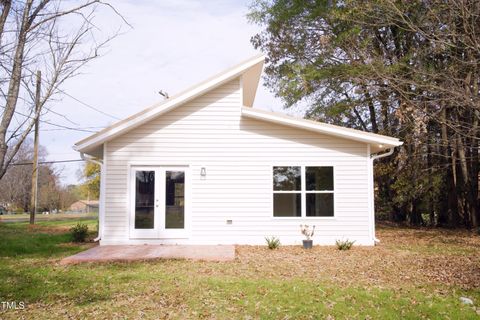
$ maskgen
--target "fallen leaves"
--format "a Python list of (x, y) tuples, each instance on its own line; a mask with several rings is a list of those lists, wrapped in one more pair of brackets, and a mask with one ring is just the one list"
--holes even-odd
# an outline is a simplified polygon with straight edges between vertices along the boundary
[[(372, 285), (392, 287), (398, 287), (408, 283), (421, 283), (440, 284), (448, 286), (459, 286), (464, 289), (480, 288), (480, 237), (467, 232), (443, 230), (399, 229), (387, 228), (378, 230), (377, 235), (382, 241), (379, 246), (371, 247), (365, 247), (355, 246), (351, 251), (339, 251), (335, 247), (321, 246), (316, 246), (311, 250), (305, 250), (298, 246), (283, 246), (276, 250), (269, 250), (264, 246), (238, 246), (235, 267), (230, 269), (237, 273), (245, 273), (252, 277), (259, 278), (275, 278), (279, 277), (288, 278), (296, 277), (332, 280), (342, 285)], [(209, 268), (208, 275), (214, 275), (215, 271)], [(221, 273), (225, 276), (225, 268)]]

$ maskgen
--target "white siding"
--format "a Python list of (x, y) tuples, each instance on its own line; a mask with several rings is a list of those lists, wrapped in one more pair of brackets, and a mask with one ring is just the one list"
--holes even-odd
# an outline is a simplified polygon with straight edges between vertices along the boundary
[[(299, 224), (316, 224), (315, 243), (333, 244), (335, 240), (343, 237), (356, 240), (358, 244), (373, 245), (372, 237), (369, 233), (368, 174), (367, 145), (360, 143), (251, 119), (241, 118), (241, 89), (239, 79), (220, 87), (107, 143), (105, 156), (108, 164), (106, 170), (106, 212), (102, 244), (156, 242), (140, 240), (129, 240), (129, 218), (128, 163), (144, 164), (189, 165), (191, 169), (191, 191), (190, 234), (188, 239), (157, 240), (161, 243), (226, 244), (265, 244), (264, 236), (278, 236), (283, 244), (301, 243), (302, 237), (299, 230)], [(335, 217), (310, 219), (292, 218), (272, 218), (272, 165), (333, 165), (335, 169)], [(200, 167), (206, 167), (206, 177), (200, 177)], [(234, 222), (230, 225), (226, 223), (227, 218)]]

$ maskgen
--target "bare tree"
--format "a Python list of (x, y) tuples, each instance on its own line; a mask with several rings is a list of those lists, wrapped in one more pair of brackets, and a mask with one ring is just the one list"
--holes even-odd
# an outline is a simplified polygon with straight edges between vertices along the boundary
[[(111, 35), (103, 35), (101, 31), (95, 24), (95, 13), (102, 7), (109, 9), (125, 23), (127, 23), (110, 4), (99, 0), (87, 0), (72, 3), (58, 0), (30, 0), (22, 1), (0, 0), (0, 124), (0, 180), (5, 174), (7, 169), (40, 115), (51, 111), (45, 106), (59, 90), (60, 86), (68, 79), (78, 74), (79, 69), (93, 59), (99, 57), (99, 50), (120, 33), (120, 29)], [(39, 108), (35, 111), (35, 97), (34, 78), (37, 70), (41, 70), (44, 77)]]
[[(29, 212), (30, 206), (31, 184), (33, 149), (33, 144), (31, 140), (27, 138), (21, 146), (14, 158), (14, 162), (19, 165), (10, 166), (4, 176), (0, 181), (0, 203), (11, 210), (17, 210), (21, 209), (25, 212)], [(42, 146), (40, 146), (39, 155), (39, 160), (44, 161), (47, 154), (46, 149)], [(43, 168), (41, 173), (43, 174)]]

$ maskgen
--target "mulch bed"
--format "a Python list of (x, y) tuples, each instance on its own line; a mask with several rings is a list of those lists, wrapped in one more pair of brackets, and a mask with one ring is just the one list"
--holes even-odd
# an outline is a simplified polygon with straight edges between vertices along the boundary
[(336, 247), (316, 246), (310, 250), (305, 250), (299, 246), (282, 246), (276, 250), (270, 250), (265, 246), (237, 246), (237, 257), (234, 267), (228, 270), (223, 269), (223, 273), (231, 271), (233, 276), (237, 274), (247, 274), (251, 277), (268, 278), (274, 279), (280, 277), (284, 278), (297, 277), (308, 279), (323, 279), (338, 282), (339, 285), (374, 285), (382, 287), (402, 287), (409, 284), (420, 285), (434, 284), (448, 286), (456, 286), (466, 289), (480, 289), (480, 237), (472, 233), (461, 231), (421, 229), (409, 229), (385, 228), (377, 231), (377, 237), (381, 240), (380, 244), (374, 247), (366, 247), (354, 246), (350, 251), (339, 251)]

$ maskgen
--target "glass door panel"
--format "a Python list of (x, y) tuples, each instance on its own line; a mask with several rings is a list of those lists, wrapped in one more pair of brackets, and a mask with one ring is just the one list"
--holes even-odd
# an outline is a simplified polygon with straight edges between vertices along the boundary
[(155, 171), (135, 171), (135, 214), (134, 229), (154, 229), (155, 225)]
[(165, 229), (183, 229), (185, 226), (185, 171), (172, 171), (166, 170), (165, 173)]

